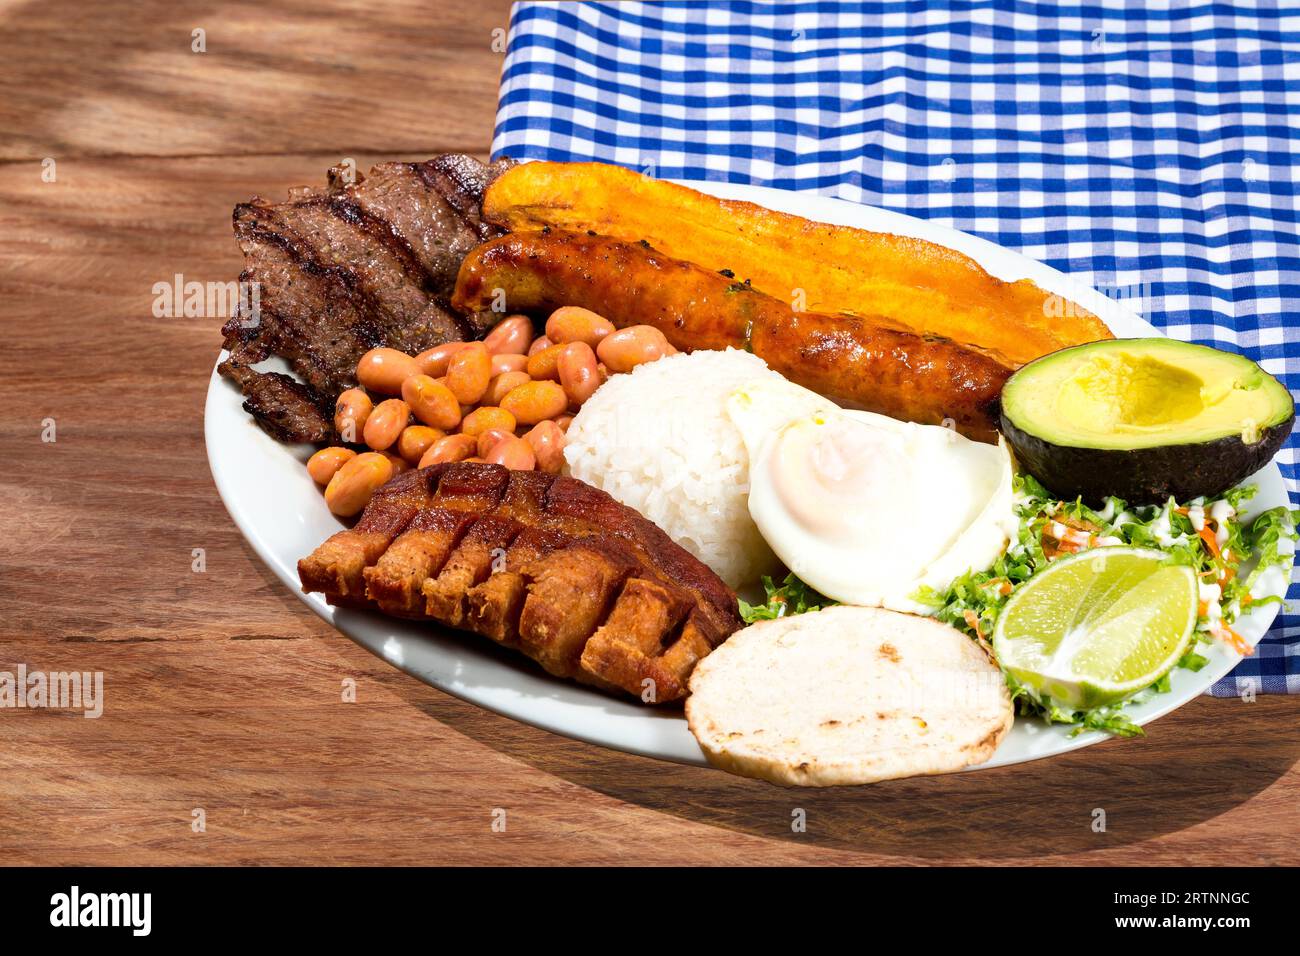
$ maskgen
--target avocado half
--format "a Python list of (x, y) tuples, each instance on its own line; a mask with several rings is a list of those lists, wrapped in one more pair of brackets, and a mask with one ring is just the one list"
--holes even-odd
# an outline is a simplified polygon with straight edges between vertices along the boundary
[(1266, 465), (1288, 437), (1295, 419), (1295, 404), (1286, 387), (1248, 358), (1212, 348), (1163, 338), (1105, 340), (1060, 350), (1025, 365), (1009, 378), (1001, 393), (1001, 428), (1023, 468), (1059, 497), (1096, 503), (1111, 494), (1136, 504), (1161, 503), (1171, 496), (1181, 500), (1220, 494)]

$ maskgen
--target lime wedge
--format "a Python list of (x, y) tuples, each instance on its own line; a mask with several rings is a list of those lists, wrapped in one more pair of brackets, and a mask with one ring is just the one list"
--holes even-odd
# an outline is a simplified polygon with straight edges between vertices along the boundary
[(1044, 703), (1049, 699), (1066, 710), (1084, 710), (1115, 704), (1152, 684), (1169, 672), (1189, 647), (1197, 620), (1199, 595), (1196, 578), (1190, 566), (1163, 564), (1168, 556), (1158, 551), (1126, 547), (1101, 547), (1058, 559), (1015, 591), (998, 618), (991, 643), (1001, 667)]

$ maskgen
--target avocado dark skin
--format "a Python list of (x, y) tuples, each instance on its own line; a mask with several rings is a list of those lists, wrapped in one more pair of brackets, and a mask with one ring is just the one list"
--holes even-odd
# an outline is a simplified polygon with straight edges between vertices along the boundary
[(1182, 502), (1200, 496), (1217, 496), (1267, 465), (1289, 436), (1295, 420), (1294, 408), (1289, 419), (1262, 431), (1258, 442), (1246, 445), (1236, 434), (1211, 441), (1129, 450), (1094, 449), (1055, 444), (1018, 429), (1003, 411), (1000, 428), (1013, 449), (1022, 469), (1038, 479), (1049, 491), (1065, 501), (1081, 497), (1086, 504), (1100, 505), (1106, 496), (1113, 495), (1131, 504), (1162, 504), (1171, 496)]

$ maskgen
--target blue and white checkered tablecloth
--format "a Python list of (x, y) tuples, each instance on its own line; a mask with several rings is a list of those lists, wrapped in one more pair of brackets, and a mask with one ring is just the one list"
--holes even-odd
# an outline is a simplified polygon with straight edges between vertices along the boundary
[[(1244, 352), (1295, 390), (1300, 387), (1300, 255), (1296, 183), (1300, 168), (1300, 7), (1271, 2), (1136, 4), (1105, 0), (1063, 10), (1052, 3), (885, 0), (878, 2), (668, 3), (519, 3), (511, 18), (493, 154), (566, 161), (594, 159), (653, 170), (660, 177), (743, 182), (812, 191), (909, 213), (988, 238), (1116, 294), (1140, 294), (1128, 303), (1171, 336)], [(1300, 616), (1284, 612), (1257, 652), (1214, 688), (1216, 695), (1237, 694), (1248, 681), (1259, 691), (1300, 693)], [(1298, 479), (1295, 437), (1281, 453), (1281, 467), (1294, 496)]]

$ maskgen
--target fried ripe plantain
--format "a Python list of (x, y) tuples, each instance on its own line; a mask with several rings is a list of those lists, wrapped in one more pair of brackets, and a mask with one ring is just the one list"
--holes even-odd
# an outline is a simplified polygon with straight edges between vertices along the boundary
[(504, 173), (485, 193), (483, 217), (514, 232), (535, 231), (547, 227), (577, 232), (591, 231), (628, 241), (645, 240), (662, 253), (715, 271), (727, 269), (771, 295), (794, 303), (798, 311), (867, 315), (886, 319), (920, 335), (939, 336), (997, 354), (1014, 367), (1061, 348), (1113, 336), (1096, 315), (1045, 291), (1029, 280), (1006, 282), (989, 275), (977, 262), (959, 252), (919, 239), (816, 222), (742, 201), (724, 200), (615, 166), (597, 163), (530, 162)]

